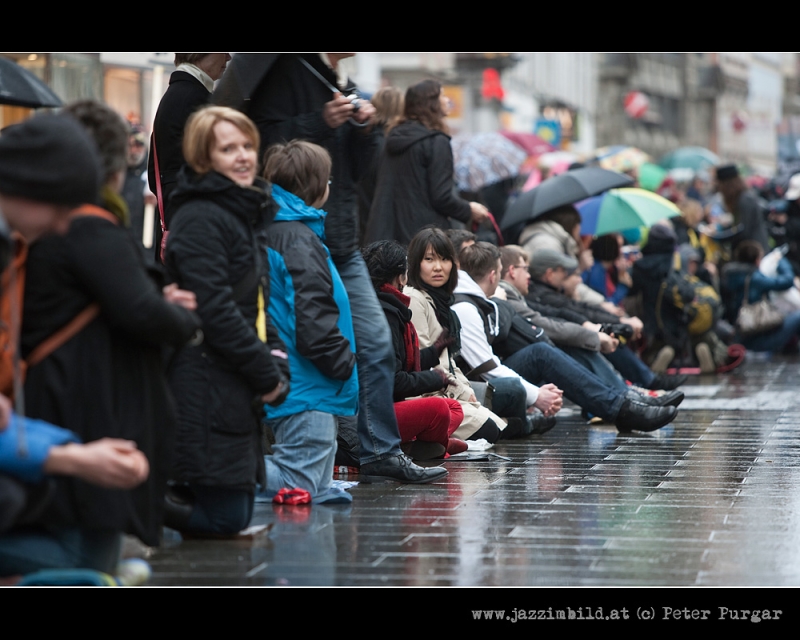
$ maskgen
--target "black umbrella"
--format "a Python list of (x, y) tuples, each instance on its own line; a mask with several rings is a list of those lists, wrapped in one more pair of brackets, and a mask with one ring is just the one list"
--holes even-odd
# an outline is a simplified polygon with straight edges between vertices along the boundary
[(0, 57), (0, 104), (12, 105), (32, 108), (49, 107), (59, 107), (64, 104), (61, 100), (48, 86), (32, 73), (8, 58)]
[(213, 93), (212, 100), (213, 104), (232, 107), (246, 113), (249, 100), (263, 79), (275, 63), (281, 54), (277, 53), (236, 53), (233, 57)]
[(535, 188), (520, 195), (504, 214), (501, 227), (506, 229), (516, 224), (532, 221), (543, 214), (558, 207), (574, 203), (612, 188), (627, 187), (632, 185), (634, 181), (627, 175), (595, 167), (586, 167), (564, 173), (546, 180)]

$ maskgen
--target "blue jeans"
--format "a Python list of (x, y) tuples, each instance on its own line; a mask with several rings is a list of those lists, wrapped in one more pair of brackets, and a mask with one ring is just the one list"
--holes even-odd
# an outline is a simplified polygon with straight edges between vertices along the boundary
[(333, 258), (348, 295), (351, 309), (356, 342), (359, 384), (359, 400), (358, 431), (360, 446), (360, 461), (362, 465), (400, 454), (400, 437), (395, 415), (393, 402), (395, 359), (391, 334), (383, 311), (379, 303), (367, 269), (360, 252), (356, 251), (348, 256)]
[(190, 485), (194, 495), (194, 507), (184, 531), (192, 533), (227, 535), (238, 533), (249, 525), (252, 517), (254, 506), (254, 496), (253, 491), (221, 486)]
[(600, 353), (584, 349), (573, 347), (561, 347), (561, 350), (571, 357), (586, 368), (611, 387), (624, 391), (628, 390), (627, 385), (617, 373), (613, 367)]
[(613, 353), (605, 354), (605, 357), (624, 378), (630, 381), (634, 384), (647, 388), (651, 385), (655, 378), (655, 374), (630, 348), (620, 345)]
[(273, 455), (265, 456), (266, 476), (266, 486), (259, 496), (271, 498), (282, 488), (299, 488), (307, 490), (313, 497), (325, 492), (330, 488), (332, 482), (334, 462), (337, 446), (337, 431), (336, 418), (331, 414), (315, 411), (307, 411), (268, 422), (275, 436)]
[(46, 529), (42, 527), (17, 528), (0, 536), (0, 576), (22, 575), (44, 569), (90, 569), (112, 574), (120, 557), (122, 538), (120, 532), (100, 530), (86, 530), (75, 527), (52, 529)]
[(501, 378), (491, 378), (490, 383), (494, 388), (494, 392), (492, 396), (491, 410), (497, 415), (504, 418), (516, 417), (525, 420), (527, 412), (527, 394), (522, 384), (518, 378), (508, 377)]
[(742, 344), (749, 350), (763, 352), (773, 352), (780, 351), (789, 341), (795, 335), (800, 336), (800, 310), (792, 313), (785, 317), (783, 324), (780, 328), (772, 332), (757, 335), (742, 339)]
[(590, 413), (611, 422), (615, 421), (622, 406), (626, 399), (626, 392), (611, 387), (558, 349), (544, 343), (536, 343), (524, 348), (505, 360), (503, 364), (512, 369), (531, 383), (541, 386), (546, 383), (552, 383), (562, 390), (568, 399)]

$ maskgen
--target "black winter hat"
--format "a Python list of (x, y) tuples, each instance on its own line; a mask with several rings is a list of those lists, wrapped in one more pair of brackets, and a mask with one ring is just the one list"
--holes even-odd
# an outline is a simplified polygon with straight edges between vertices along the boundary
[(717, 179), (721, 181), (732, 179), (737, 177), (740, 175), (737, 167), (733, 164), (729, 164), (727, 165), (723, 165), (716, 167), (715, 171)]
[(0, 193), (9, 196), (23, 197), (36, 201), (69, 206), (97, 202), (101, 184), (102, 166), (95, 143), (81, 125), (73, 118), (61, 115), (42, 114), (3, 129), (0, 133)]
[(641, 248), (644, 255), (668, 253), (674, 253), (677, 243), (677, 237), (674, 231), (670, 228), (664, 225), (656, 224), (650, 230), (646, 244)]

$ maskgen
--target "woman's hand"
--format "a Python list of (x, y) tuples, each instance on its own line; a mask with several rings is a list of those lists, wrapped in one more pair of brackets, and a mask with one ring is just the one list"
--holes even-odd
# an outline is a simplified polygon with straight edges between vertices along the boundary
[(546, 416), (553, 416), (562, 408), (563, 402), (563, 391), (553, 384), (547, 384), (539, 387), (539, 394), (534, 406), (540, 410)]
[(483, 221), (488, 220), (489, 212), (487, 208), (483, 205), (477, 202), (470, 202), (471, 217), (471, 221), (476, 224), (481, 224)]
[(197, 306), (195, 292), (179, 289), (177, 284), (173, 283), (164, 287), (162, 291), (164, 299), (169, 303), (181, 306), (191, 311), (196, 310)]

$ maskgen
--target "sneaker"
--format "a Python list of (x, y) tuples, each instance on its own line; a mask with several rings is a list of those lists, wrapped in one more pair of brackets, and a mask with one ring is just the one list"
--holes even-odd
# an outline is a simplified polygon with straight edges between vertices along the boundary
[(120, 561), (117, 565), (114, 576), (117, 583), (121, 586), (140, 586), (146, 584), (152, 576), (152, 570), (149, 564), (141, 558), (130, 558)]
[(711, 373), (715, 373), (717, 368), (714, 362), (709, 345), (703, 342), (699, 342), (695, 347), (695, 351), (700, 367), (701, 373), (706, 374)]
[(669, 346), (663, 346), (650, 366), (651, 370), (656, 373), (662, 373), (667, 369), (674, 358), (675, 354), (675, 350)]
[(350, 504), (353, 500), (353, 496), (346, 491), (332, 486), (328, 490), (317, 495), (312, 498), (312, 504)]
[(399, 454), (388, 458), (361, 465), (360, 472), (360, 481), (366, 483), (393, 481), (410, 484), (426, 484), (443, 479), (448, 475), (448, 471), (440, 466), (427, 468), (417, 465), (404, 454)]

